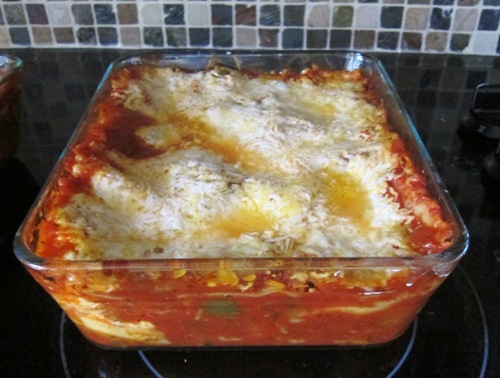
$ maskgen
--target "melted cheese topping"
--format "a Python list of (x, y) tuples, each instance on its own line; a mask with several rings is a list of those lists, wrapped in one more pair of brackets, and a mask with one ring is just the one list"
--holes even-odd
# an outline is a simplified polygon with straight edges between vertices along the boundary
[[(398, 162), (390, 150), (396, 135), (388, 131), (384, 109), (369, 102), (360, 76), (351, 73), (335, 74), (314, 80), (304, 76), (288, 79), (271, 75), (252, 76), (221, 69), (192, 73), (170, 68), (148, 68), (141, 69), (140, 76), (116, 75), (110, 93), (114, 101), (130, 111), (143, 114), (154, 120), (153, 124), (135, 125), (134, 138), (158, 153), (140, 159), (117, 150), (107, 152), (102, 165), (90, 178), (90, 190), (74, 194), (69, 203), (57, 210), (53, 216), (56, 223), (72, 237), (74, 248), (65, 255), (65, 259), (143, 259), (154, 258), (320, 256), (324, 257), (389, 256), (414, 254), (408, 244), (405, 226), (413, 219), (409, 211), (388, 195), (388, 186)], [(85, 169), (85, 157), (77, 155), (71, 173), (77, 178)]]

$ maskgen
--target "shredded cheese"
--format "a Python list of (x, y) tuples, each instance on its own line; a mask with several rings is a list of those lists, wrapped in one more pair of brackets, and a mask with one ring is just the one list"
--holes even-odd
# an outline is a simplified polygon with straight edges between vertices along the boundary
[[(135, 135), (144, 145), (162, 152), (141, 160), (110, 149), (106, 156), (106, 163), (90, 178), (91, 190), (74, 195), (69, 203), (57, 211), (54, 217), (58, 225), (80, 236), (65, 259), (146, 259), (155, 258), (317, 256), (323, 257), (390, 256), (409, 255), (415, 253), (408, 244), (404, 228), (413, 216), (388, 194), (397, 163), (390, 149), (395, 133), (388, 132), (384, 109), (367, 100), (362, 81), (356, 76), (334, 76), (315, 81), (303, 76), (288, 80), (272, 75), (249, 76), (238, 72), (218, 69), (192, 73), (172, 68), (147, 67), (141, 71), (141, 76), (128, 78), (126, 82), (119, 76), (114, 78), (111, 94), (123, 108), (152, 117), (157, 123), (137, 128)], [(72, 173), (77, 177), (84, 167), (76, 163)], [(77, 156), (75, 160), (83, 165), (86, 157)]]

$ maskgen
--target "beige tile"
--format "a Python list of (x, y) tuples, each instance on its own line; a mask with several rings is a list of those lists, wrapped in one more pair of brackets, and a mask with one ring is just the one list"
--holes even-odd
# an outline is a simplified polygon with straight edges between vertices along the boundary
[(186, 7), (186, 21), (189, 26), (209, 26), (211, 22), (209, 5), (205, 3), (188, 3)]
[(137, 47), (141, 45), (141, 32), (139, 27), (121, 27), (119, 30), (120, 35), (120, 39), (123, 46), (132, 46)]
[[(283, 43), (283, 25), (279, 25), (266, 29), (258, 29), (259, 6), (263, 4), (279, 6), (281, 13), (281, 22), (283, 23), (283, 4), (305, 5), (305, 24), (292, 32), (298, 33), (302, 31), (304, 36), (310, 31), (329, 34), (337, 29), (351, 32), (353, 48), (367, 50), (377, 48), (376, 34), (381, 31), (381, 14), (383, 7), (398, 6), (404, 7), (403, 25), (394, 32), (400, 33), (398, 49), (405, 51), (438, 52), (450, 52), (464, 54), (479, 54), (500, 56), (497, 52), (498, 46), (498, 31), (477, 31), (481, 12), (485, 9), (496, 9), (493, 0), (489, 0), (488, 6), (483, 0), (453, 0), (453, 4), (448, 6), (439, 6), (436, 0), (377, 0), (371, 3), (360, 2), (364, 0), (176, 0), (161, 1), (157, 0), (134, 1), (130, 0), (93, 0), (66, 1), (60, 0), (7, 0), (0, 5), (2, 12), (7, 7), (11, 9), (25, 9), (25, 3), (41, 3), (45, 8), (49, 25), (22, 25), (30, 30), (31, 45), (36, 46), (51, 46), (74, 47), (76, 38), (77, 20), (89, 31), (97, 31), (94, 9), (94, 4), (110, 4), (116, 17), (116, 25), (99, 25), (103, 28), (122, 28), (118, 30), (119, 46), (143, 47), (142, 30), (151, 27), (165, 31), (163, 4), (178, 4), (184, 6), (186, 28), (197, 27), (210, 29), (212, 27), (211, 4), (226, 4), (234, 8), (233, 34), (234, 48), (279, 48)], [(432, 8), (441, 8), (451, 11), (451, 25), (449, 30), (433, 30), (430, 26)], [(15, 28), (21, 25), (8, 24), (5, 11), (3, 13), (4, 25), (0, 25), (0, 48), (7, 48), (12, 46), (10, 31), (18, 32)]]
[(7, 27), (4, 27), (0, 26), (0, 45), (6, 47), (10, 47), (11, 45), (10, 36)]
[(47, 15), (50, 25), (68, 25), (72, 24), (71, 12), (68, 4), (64, 3), (46, 3), (46, 9)]
[(53, 44), (53, 40), (51, 31), (50, 27), (43, 27), (33, 26), (32, 29), (33, 40), (36, 46), (37, 45), (49, 45)]
[(406, 15), (404, 25), (404, 30), (423, 30), (427, 29), (429, 21), (430, 9), (422, 7), (420, 8), (406, 8)]
[(456, 31), (474, 31), (476, 27), (479, 14), (478, 10), (475, 8), (459, 8), (455, 10), (455, 14), (453, 18), (453, 23), (452, 28)]
[(154, 26), (163, 25), (162, 17), (163, 13), (162, 7), (158, 4), (143, 4), (140, 9), (140, 13), (143, 23), (148, 26)]
[(426, 37), (425, 44), (425, 51), (430, 52), (441, 52), (445, 51), (448, 43), (448, 33), (444, 32), (429, 32)]
[(118, 4), (117, 7), (118, 20), (120, 24), (136, 24), (138, 23), (138, 19), (137, 6), (135, 3), (126, 3), (122, 4)]
[(310, 27), (319, 28), (325, 28), (329, 26), (330, 14), (330, 7), (326, 4), (316, 4), (306, 9), (306, 25)]
[(355, 9), (354, 18), (354, 27), (362, 29), (374, 29), (378, 28), (380, 19), (380, 7), (377, 5), (360, 5)]
[(53, 29), (54, 36), (56, 43), (61, 44), (71, 44), (75, 43), (75, 38), (73, 30), (71, 27), (57, 27)]
[(485, 32), (479, 31), (481, 32), (476, 32), (474, 36), (474, 40), (472, 44), (473, 53), (476, 54), (485, 55), (494, 54), (497, 47), (498, 38), (499, 38), (498, 32)]
[(481, 1), (482, 0), (457, 0), (457, 5), (462, 6), (474, 6), (478, 5)]
[(235, 31), (235, 37), (236, 47), (249, 48), (255, 47), (257, 44), (257, 33), (255, 28), (236, 28)]

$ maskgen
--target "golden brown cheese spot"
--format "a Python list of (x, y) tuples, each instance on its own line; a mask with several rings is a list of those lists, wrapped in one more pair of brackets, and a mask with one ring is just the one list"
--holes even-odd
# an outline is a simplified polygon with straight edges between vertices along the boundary
[(197, 136), (199, 144), (199, 147), (216, 155), (222, 157), (223, 162), (230, 164), (241, 164), (243, 169), (249, 172), (254, 172), (259, 170), (266, 165), (264, 158), (254, 151), (249, 150), (237, 140), (234, 138), (225, 137), (218, 134), (207, 125), (205, 127)]
[(230, 238), (237, 238), (241, 235), (255, 232), (259, 233), (272, 228), (275, 221), (274, 217), (270, 214), (263, 211), (259, 211), (255, 209), (245, 208), (243, 207), (229, 214), (226, 214), (215, 220), (210, 226), (211, 232), (217, 235)]
[(160, 122), (162, 124), (140, 129), (137, 134), (147, 143), (157, 148), (161, 148), (165, 150), (179, 150), (193, 148), (199, 148), (211, 152), (215, 155), (221, 157), (224, 162), (230, 164), (241, 164), (243, 168), (253, 172), (265, 166), (264, 160), (258, 153), (249, 150), (234, 138), (226, 137), (221, 135), (211, 126), (202, 120), (188, 116), (180, 112), (175, 114), (167, 114)]
[(359, 227), (364, 228), (370, 226), (372, 210), (370, 203), (368, 192), (361, 183), (349, 174), (335, 172), (331, 170), (321, 172), (321, 178), (327, 192), (327, 206), (332, 209), (332, 212), (342, 217), (348, 218)]

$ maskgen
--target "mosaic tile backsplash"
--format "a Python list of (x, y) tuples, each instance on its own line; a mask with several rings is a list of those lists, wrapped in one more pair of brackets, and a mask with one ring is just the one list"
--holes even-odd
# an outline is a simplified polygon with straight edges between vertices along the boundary
[(144, 1), (122, 0), (113, 1), (99, 0), (92, 1), (40, 0), (1, 0), (0, 5), (0, 48), (36, 47), (41, 48), (111, 48), (140, 49), (181, 48), (238, 50), (263, 49), (281, 50), (308, 49), (312, 50), (331, 49), (353, 49), (363, 51), (384, 51), (492, 55), (500, 55), (500, 0), (194, 0)]

